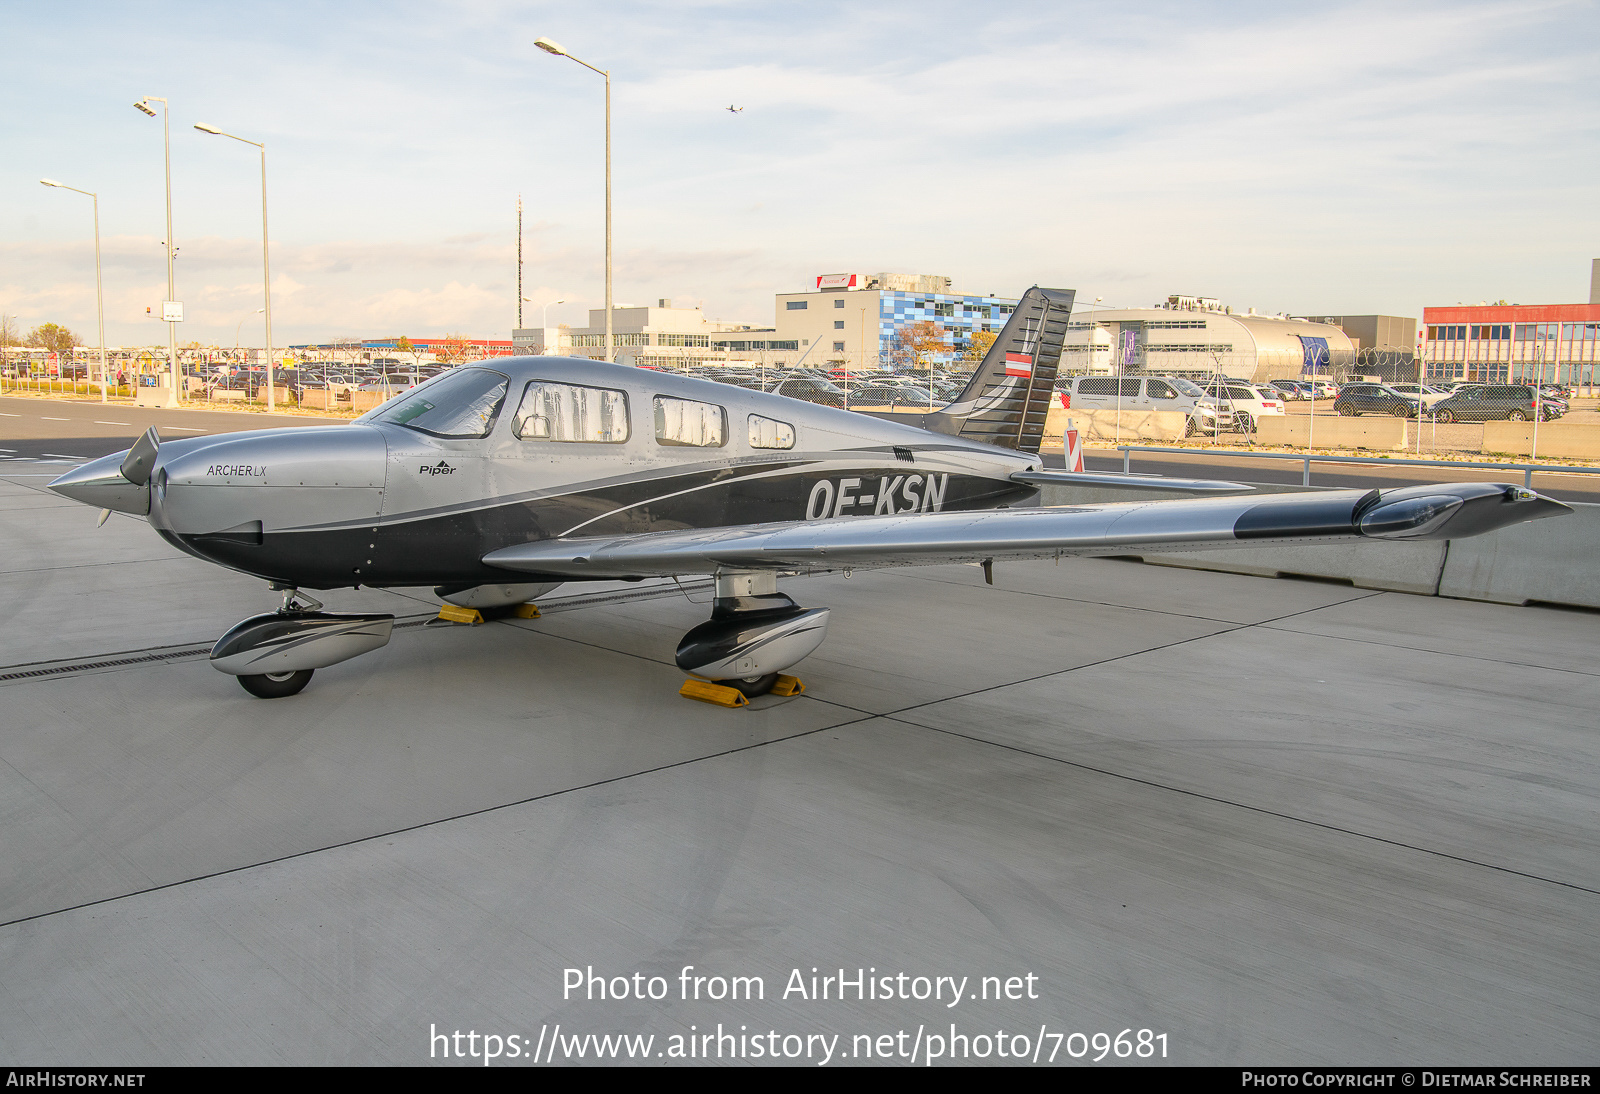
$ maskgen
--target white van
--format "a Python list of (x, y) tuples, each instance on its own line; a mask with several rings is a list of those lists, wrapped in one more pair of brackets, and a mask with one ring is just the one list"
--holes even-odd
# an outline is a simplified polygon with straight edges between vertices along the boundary
[(1190, 380), (1174, 376), (1142, 377), (1079, 376), (1065, 379), (1058, 389), (1068, 409), (1104, 410), (1151, 411), (1185, 411), (1188, 415), (1187, 436), (1231, 430), (1233, 422), (1231, 410), (1217, 408), (1217, 401)]

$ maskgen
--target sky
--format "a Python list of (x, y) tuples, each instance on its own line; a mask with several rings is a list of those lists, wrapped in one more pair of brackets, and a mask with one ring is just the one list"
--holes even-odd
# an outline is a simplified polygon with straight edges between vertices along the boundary
[(604, 300), (604, 79), (533, 45), (543, 35), (612, 76), (615, 300), (703, 307), (713, 318), (770, 327), (775, 293), (807, 290), (819, 273), (888, 271), (950, 275), (957, 291), (1017, 296), (1031, 284), (1077, 289), (1080, 300), (1143, 307), (1183, 292), (1269, 313), (1414, 315), (1430, 304), (1584, 302), (1600, 236), (1600, 10), (1594, 2), (1171, 3), (713, 2), (116, 4), (1, 0), (0, 313), (24, 329), (54, 321), (95, 342), (93, 221), (89, 198), (39, 185), (41, 176), (98, 194), (108, 344), (164, 344), (159, 316), (166, 294), (162, 124), (132, 107), (144, 95), (169, 99), (177, 298), (186, 304), (179, 342), (262, 344), (261, 159), (256, 147), (194, 130), (202, 122), (266, 145), (274, 343), (402, 335), (507, 338), (516, 322), (516, 201), (524, 200), (524, 321), (579, 324)]

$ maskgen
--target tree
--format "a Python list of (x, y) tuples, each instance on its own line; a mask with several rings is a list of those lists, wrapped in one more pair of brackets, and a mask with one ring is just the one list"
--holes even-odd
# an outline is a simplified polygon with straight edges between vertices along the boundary
[(965, 371), (974, 371), (981, 363), (991, 347), (997, 339), (998, 335), (992, 331), (974, 331), (971, 336), (970, 344), (961, 359), (960, 364)]
[(899, 328), (891, 341), (890, 358), (896, 367), (922, 370), (931, 368), (933, 356), (946, 350), (944, 332), (932, 321), (922, 321)]
[(474, 349), (463, 333), (447, 334), (439, 340), (433, 343), (432, 348), (436, 359), (445, 364), (454, 365), (467, 361), (473, 354)]
[(64, 356), (70, 353), (72, 348), (83, 344), (81, 339), (69, 329), (54, 323), (45, 323), (31, 331), (26, 342), (31, 346), (41, 346), (52, 352)]

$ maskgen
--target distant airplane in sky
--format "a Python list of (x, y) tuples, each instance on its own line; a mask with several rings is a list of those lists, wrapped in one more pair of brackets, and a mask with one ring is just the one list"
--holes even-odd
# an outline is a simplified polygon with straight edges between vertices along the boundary
[(736, 114), (742, 112), (743, 108), (741, 107), (737, 107), (730, 105), (726, 108), (730, 113), (734, 113)]

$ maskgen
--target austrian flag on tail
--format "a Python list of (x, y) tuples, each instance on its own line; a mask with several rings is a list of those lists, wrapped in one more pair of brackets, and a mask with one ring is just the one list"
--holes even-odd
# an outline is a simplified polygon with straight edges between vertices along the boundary
[(1032, 358), (1024, 354), (1013, 353), (1007, 352), (1004, 357), (1006, 376), (1027, 377), (1032, 375), (1033, 363)]

